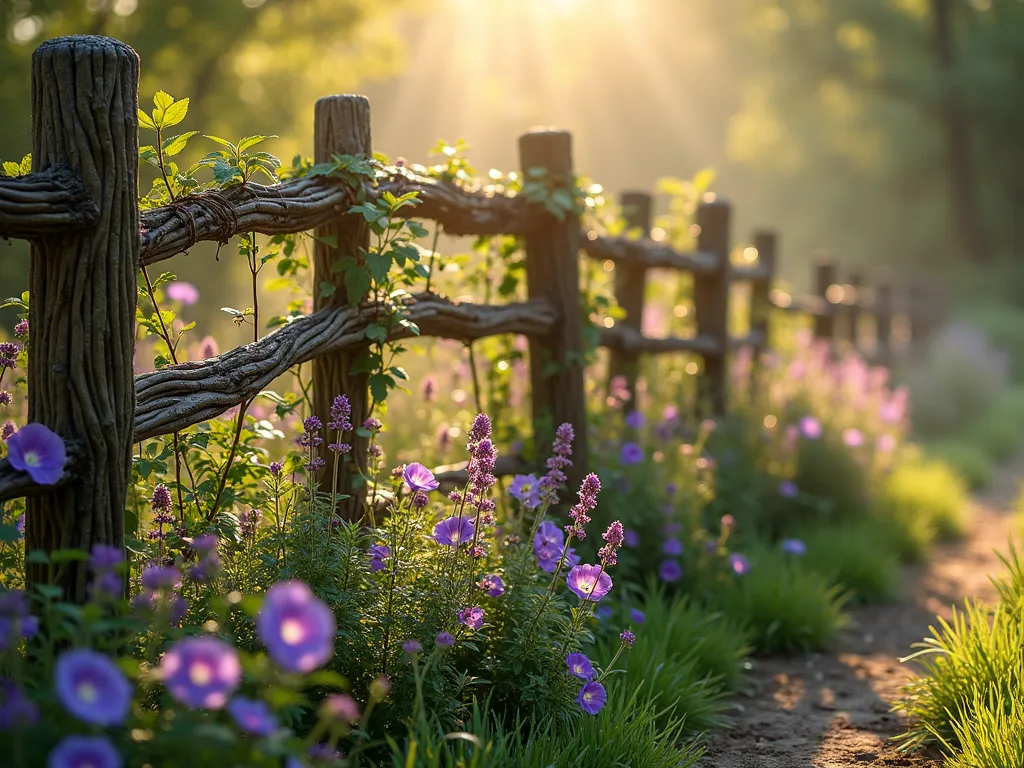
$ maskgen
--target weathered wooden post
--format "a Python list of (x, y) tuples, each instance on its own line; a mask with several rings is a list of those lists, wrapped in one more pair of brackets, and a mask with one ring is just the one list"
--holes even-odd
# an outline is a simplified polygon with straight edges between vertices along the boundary
[[(638, 332), (642, 332), (642, 321), (646, 283), (646, 268), (626, 261), (618, 264), (615, 271), (615, 291), (617, 303), (627, 313), (622, 323)], [(640, 230), (641, 236), (646, 238), (650, 232), (652, 217), (652, 198), (650, 194), (641, 192), (624, 192), (619, 200), (629, 230)], [(610, 377), (623, 376), (626, 380), (626, 386), (631, 398), (632, 408), (636, 407), (636, 383), (639, 371), (639, 359), (637, 353), (623, 349), (613, 349), (610, 356)]]
[(919, 278), (911, 281), (906, 287), (908, 316), (910, 327), (910, 340), (911, 348), (915, 353), (920, 354), (924, 352), (933, 333), (933, 299), (926, 285)]
[(860, 337), (859, 330), (863, 308), (865, 282), (862, 274), (858, 269), (850, 272), (847, 283), (853, 290), (852, 301), (847, 303), (847, 334), (851, 350), (860, 352)]
[(698, 207), (697, 222), (699, 229), (697, 250), (715, 255), (714, 269), (694, 273), (694, 294), (697, 331), (699, 335), (711, 337), (716, 341), (716, 350), (703, 355), (703, 373), (699, 389), (699, 403), (713, 416), (722, 416), (726, 413), (728, 398), (728, 359), (730, 348), (729, 321), (730, 265), (730, 225), (731, 209), (729, 203), (718, 198), (703, 203)]
[(814, 316), (814, 338), (827, 341), (831, 344), (835, 337), (835, 324), (836, 308), (831, 299), (829, 289), (836, 283), (837, 277), (836, 267), (823, 251), (816, 256), (815, 265), (815, 294), (821, 299), (820, 304), (821, 311)]
[(893, 361), (892, 332), (894, 311), (893, 290), (891, 282), (885, 280), (876, 284), (876, 291), (874, 309), (877, 347), (875, 363), (889, 367)]
[[(570, 423), (574, 430), (573, 465), (567, 474), (570, 492), (575, 493), (588, 467), (588, 444), (584, 376), (583, 318), (580, 303), (579, 274), (579, 219), (574, 211), (559, 219), (538, 206), (532, 213), (534, 224), (525, 238), (528, 298), (545, 298), (561, 313), (561, 321), (550, 338), (529, 338), (529, 351), (532, 410), (535, 429), (547, 423), (555, 427), (562, 423)], [(525, 174), (532, 168), (544, 168), (552, 190), (574, 191), (571, 133), (551, 129), (536, 129), (521, 136), (519, 143), (521, 166)], [(538, 445), (541, 454), (548, 450), (548, 446)]]
[(773, 308), (770, 296), (776, 270), (777, 234), (771, 231), (761, 230), (754, 234), (754, 246), (757, 251), (760, 275), (751, 282), (750, 331), (760, 337), (759, 343), (755, 344), (755, 352), (760, 353), (766, 350), (769, 345), (770, 320)]
[[(29, 359), (29, 421), (45, 424), (78, 449), (72, 481), (27, 500), (26, 550), (91, 549), (94, 544), (124, 547), (124, 509), (131, 468), (135, 401), (133, 350), (140, 234), (138, 203), (138, 103), (139, 57), (128, 45), (106, 37), (71, 36), (45, 41), (34, 53), (32, 63), (33, 121), (33, 164), (36, 172), (63, 165), (79, 178), (101, 214), (94, 225), (34, 240), (30, 268), (32, 354)], [(67, 599), (80, 602), (86, 599), (87, 564), (73, 561), (57, 568), (57, 580)], [(48, 580), (47, 566), (30, 564), (26, 573), (29, 584)]]
[[(332, 264), (343, 255), (357, 258), (369, 248), (370, 232), (363, 217), (338, 211), (338, 218), (331, 223), (315, 230), (314, 261), (314, 310), (348, 305), (344, 271), (332, 272)], [(329, 162), (334, 155), (363, 155), (368, 157), (372, 154), (370, 106), (367, 97), (356, 95), (335, 95), (319, 99), (315, 106), (314, 141), (314, 162)], [(370, 400), (367, 373), (352, 373), (352, 366), (359, 353), (340, 352), (317, 357), (313, 363), (313, 392), (314, 412), (326, 426), (333, 398), (342, 394), (347, 396), (352, 407), (352, 422), (358, 429), (369, 414)], [(341, 514), (349, 520), (358, 519), (361, 514), (364, 489), (352, 485), (367, 469), (368, 438), (351, 435), (352, 451), (339, 480), (338, 491), (353, 494), (340, 505)], [(331, 456), (320, 476), (321, 490), (331, 490)], [(331, 292), (321, 288), (325, 283), (335, 287)]]

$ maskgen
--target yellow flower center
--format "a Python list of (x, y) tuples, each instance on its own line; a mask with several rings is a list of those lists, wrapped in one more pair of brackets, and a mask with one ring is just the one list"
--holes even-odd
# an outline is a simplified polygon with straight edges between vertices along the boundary
[(201, 663), (195, 663), (190, 667), (189, 674), (189, 679), (194, 685), (201, 686), (209, 684), (213, 678), (213, 671), (209, 664), (200, 662)]
[(590, 703), (596, 696), (596, 691), (586, 691), (583, 697), (586, 702)]
[(40, 458), (37, 452), (32, 451), (28, 451), (24, 456), (24, 462), (29, 466), (33, 467), (39, 465), (40, 461)]
[(76, 693), (80, 699), (88, 703), (94, 703), (98, 698), (98, 689), (90, 682), (86, 681), (79, 684), (76, 689)]
[(284, 642), (290, 645), (297, 644), (303, 640), (305, 636), (305, 631), (301, 623), (294, 619), (288, 619), (281, 623), (281, 637)]

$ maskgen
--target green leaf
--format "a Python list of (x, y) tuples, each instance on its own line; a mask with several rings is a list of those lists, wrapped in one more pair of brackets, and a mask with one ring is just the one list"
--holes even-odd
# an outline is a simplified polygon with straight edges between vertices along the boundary
[(185, 98), (175, 102), (167, 107), (164, 114), (163, 127), (170, 127), (183, 121), (187, 114), (189, 103), (189, 99)]
[(157, 130), (157, 125), (147, 113), (138, 108), (137, 113), (140, 128), (146, 128), (152, 130)]
[(326, 281), (321, 281), (318, 286), (320, 296), (326, 298), (334, 295), (337, 289), (337, 285)]
[(371, 283), (371, 275), (364, 266), (354, 266), (345, 272), (344, 279), (347, 297), (350, 304), (357, 304), (363, 300), (370, 289)]
[(266, 140), (279, 137), (275, 135), (254, 135), (241, 139), (237, 146), (237, 151), (240, 153), (244, 152), (248, 149)]
[(21, 175), (20, 171), (20, 167), (18, 163), (9, 161), (5, 161), (3, 164), (3, 168), (5, 175), (13, 177)]
[(386, 341), (388, 336), (388, 329), (386, 326), (378, 324), (374, 324), (367, 327), (365, 331), (365, 337), (369, 340), (382, 343)]
[(238, 153), (237, 149), (233, 143), (222, 138), (211, 135), (205, 135), (204, 133), (204, 137), (209, 139), (229, 149), (232, 155), (237, 155)]
[(32, 171), (32, 156), (30, 152), (22, 158), (20, 166), (21, 175), (26, 175)]
[(222, 307), (221, 311), (226, 313), (234, 317), (242, 317), (243, 313), (235, 308), (229, 307)]
[(366, 265), (373, 279), (379, 283), (381, 283), (385, 281), (392, 264), (392, 259), (390, 255), (386, 253), (370, 252), (366, 259)]
[(224, 185), (229, 183), (236, 179), (243, 179), (242, 171), (237, 167), (220, 160), (213, 162), (213, 172), (215, 181), (220, 185)]
[(173, 156), (181, 152), (185, 147), (189, 139), (193, 136), (198, 134), (198, 131), (191, 131), (165, 139), (162, 146), (162, 151), (169, 156)]
[(382, 402), (386, 400), (389, 389), (388, 383), (394, 384), (394, 380), (382, 373), (377, 373), (369, 376), (368, 385), (373, 399), (377, 402)]

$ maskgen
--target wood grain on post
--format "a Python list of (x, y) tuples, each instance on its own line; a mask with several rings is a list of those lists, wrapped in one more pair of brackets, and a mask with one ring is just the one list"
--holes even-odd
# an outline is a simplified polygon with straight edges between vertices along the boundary
[(876, 334), (876, 363), (881, 365), (890, 366), (893, 361), (892, 333), (894, 312), (894, 301), (892, 284), (887, 280), (877, 284), (874, 309)]
[(860, 270), (850, 272), (848, 279), (848, 285), (852, 287), (854, 292), (853, 301), (847, 305), (847, 329), (848, 339), (852, 350), (859, 352), (861, 347), (859, 329), (861, 320), (864, 297), (864, 288), (865, 282)]
[(836, 268), (825, 253), (819, 253), (815, 258), (814, 277), (815, 295), (819, 297), (822, 311), (814, 316), (814, 339), (824, 340), (830, 343), (835, 339), (835, 306), (829, 299), (829, 289), (836, 283), (837, 275)]
[[(43, 423), (81, 449), (75, 481), (27, 500), (26, 550), (91, 549), (94, 544), (124, 547), (124, 509), (131, 468), (135, 401), (133, 354), (140, 236), (137, 175), (138, 159), (137, 117), (139, 57), (127, 44), (99, 36), (71, 36), (46, 41), (34, 53), (32, 61), (33, 124), (33, 162), (38, 171), (61, 165), (80, 177), (88, 197), (98, 205), (99, 216), (93, 226), (33, 242), (30, 274), (32, 350), (29, 360), (29, 421)], [(87, 564), (74, 561), (57, 569), (57, 580), (67, 599), (80, 602), (87, 598)], [(27, 578), (29, 585), (48, 580), (47, 566), (28, 565)]]
[[(584, 379), (583, 317), (580, 304), (579, 273), (580, 225), (576, 214), (572, 211), (559, 219), (538, 206), (533, 211), (537, 223), (525, 237), (527, 286), (529, 298), (547, 299), (560, 313), (560, 322), (548, 338), (529, 337), (529, 350), (532, 411), (535, 429), (547, 424), (556, 427), (563, 423), (570, 423), (574, 430), (573, 465), (567, 473), (570, 494), (575, 493), (588, 467), (588, 444)], [(556, 189), (572, 190), (574, 186), (571, 133), (556, 130), (538, 129), (521, 136), (519, 143), (521, 166), (525, 174), (534, 167), (547, 169), (547, 180)], [(549, 450), (549, 446), (537, 445), (540, 455)], [(540, 431), (536, 438), (549, 438)]]
[(769, 345), (770, 320), (774, 308), (771, 299), (771, 292), (776, 268), (777, 236), (774, 231), (757, 231), (754, 236), (754, 246), (758, 254), (758, 262), (765, 269), (762, 277), (753, 281), (751, 286), (750, 331), (761, 338), (762, 342), (755, 350), (759, 353), (765, 351)]
[[(622, 324), (641, 333), (646, 283), (646, 270), (644, 266), (625, 261), (615, 267), (615, 292), (617, 303), (627, 313)], [(623, 215), (630, 230), (639, 230), (642, 238), (648, 237), (652, 219), (652, 198), (650, 194), (639, 192), (624, 192), (620, 199)], [(636, 383), (639, 371), (639, 360), (638, 355), (625, 349), (616, 349), (611, 352), (609, 369), (610, 377), (624, 376), (632, 408), (636, 408)]]
[[(368, 157), (372, 154), (370, 108), (368, 98), (355, 95), (336, 95), (319, 99), (315, 104), (314, 163), (329, 162), (334, 155), (363, 155)], [(332, 272), (332, 266), (339, 257), (350, 256), (360, 259), (360, 249), (369, 249), (370, 235), (364, 217), (340, 212), (335, 222), (315, 229), (314, 262), (314, 310), (348, 305), (344, 272)], [(346, 394), (352, 407), (352, 424), (359, 428), (369, 414), (370, 400), (367, 373), (353, 374), (350, 369), (362, 350), (323, 355), (313, 361), (313, 411), (326, 426), (333, 400), (338, 395)], [(348, 441), (353, 446), (340, 477), (338, 491), (353, 494), (339, 505), (342, 515), (350, 520), (358, 519), (361, 513), (363, 490), (354, 490), (351, 483), (367, 469), (368, 440), (353, 434)], [(319, 477), (321, 490), (330, 491), (333, 456), (326, 456), (327, 464)], [(336, 287), (328, 296), (319, 288), (325, 282)]]
[(715, 417), (726, 414), (728, 395), (728, 376), (727, 367), (730, 348), (729, 321), (730, 263), (730, 206), (725, 200), (717, 199), (700, 205), (697, 212), (697, 223), (699, 227), (698, 250), (715, 254), (717, 261), (715, 270), (707, 273), (694, 274), (694, 296), (696, 321), (698, 334), (710, 336), (718, 342), (716, 351), (704, 354), (704, 367), (700, 390), (700, 403)]

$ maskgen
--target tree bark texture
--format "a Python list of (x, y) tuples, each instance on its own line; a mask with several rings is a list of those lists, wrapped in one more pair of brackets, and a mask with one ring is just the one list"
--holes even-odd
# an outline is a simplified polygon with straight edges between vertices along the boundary
[[(124, 506), (130, 474), (135, 406), (135, 384), (132, 366), (139, 246), (137, 105), (139, 58), (130, 47), (114, 39), (91, 36), (72, 36), (44, 42), (33, 55), (33, 159), (39, 172), (61, 165), (80, 177), (89, 198), (98, 205), (99, 217), (93, 226), (60, 236), (44, 236), (33, 245), (30, 276), (32, 344), (29, 366), (29, 417), (82, 447), (76, 480), (27, 501), (26, 550), (89, 549), (96, 544), (123, 547)], [(63, 566), (56, 580), (68, 599), (82, 601), (86, 596), (86, 564), (74, 563)], [(29, 584), (47, 579), (46, 567), (28, 566)]]

